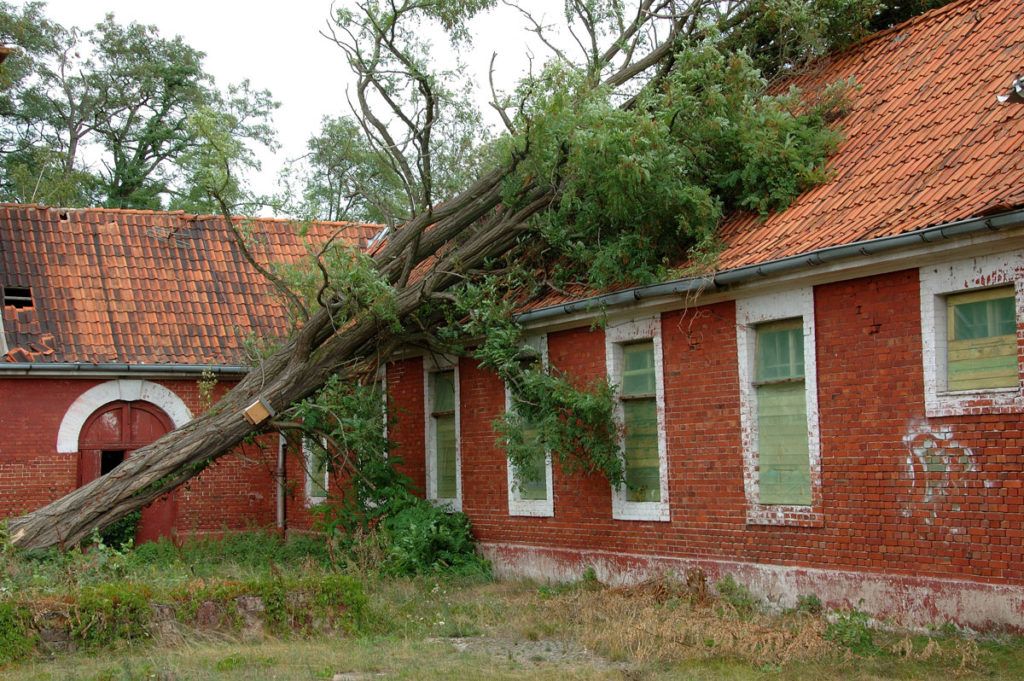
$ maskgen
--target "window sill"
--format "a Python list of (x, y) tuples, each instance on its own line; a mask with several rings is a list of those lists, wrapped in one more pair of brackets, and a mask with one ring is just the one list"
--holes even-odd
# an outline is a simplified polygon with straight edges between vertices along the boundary
[(553, 505), (552, 501), (546, 500), (510, 500), (508, 512), (510, 516), (537, 517), (553, 517)]
[(427, 501), (437, 507), (450, 512), (461, 512), (461, 499), (450, 499), (428, 498)]
[(960, 391), (944, 391), (926, 395), (926, 417), (931, 418), (953, 416), (995, 414), (1017, 413), (1024, 412), (1024, 395), (1019, 387), (1010, 387)]
[(748, 509), (746, 521), (748, 525), (767, 525), (801, 527), (824, 527), (824, 514), (813, 506), (781, 505), (757, 505)]
[(667, 501), (653, 502), (632, 502), (615, 499), (613, 503), (612, 514), (613, 520), (670, 522), (670, 509)]

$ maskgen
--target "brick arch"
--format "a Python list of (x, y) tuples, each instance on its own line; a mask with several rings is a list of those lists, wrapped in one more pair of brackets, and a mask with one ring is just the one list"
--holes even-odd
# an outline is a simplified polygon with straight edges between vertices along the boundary
[(160, 408), (171, 420), (175, 428), (181, 427), (192, 419), (192, 413), (184, 402), (174, 392), (162, 385), (145, 380), (131, 379), (118, 379), (97, 385), (86, 391), (75, 400), (64, 415), (57, 437), (57, 453), (76, 453), (79, 448), (79, 439), (84, 425), (91, 415), (104, 405), (114, 402), (146, 401)]

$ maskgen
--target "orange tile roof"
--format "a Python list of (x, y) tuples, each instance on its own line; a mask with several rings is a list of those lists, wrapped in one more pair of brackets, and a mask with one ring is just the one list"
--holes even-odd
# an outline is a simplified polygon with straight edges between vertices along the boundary
[[(997, 104), (996, 95), (1007, 93), (1015, 77), (1024, 73), (1024, 3), (1019, 0), (960, 0), (879, 33), (843, 52), (818, 60), (812, 67), (785, 82), (811, 93), (836, 80), (853, 78), (860, 88), (851, 94), (851, 112), (839, 122), (846, 138), (828, 162), (832, 179), (800, 196), (789, 208), (764, 220), (752, 214), (731, 214), (718, 231), (725, 247), (718, 260), (718, 270), (763, 263), (847, 243), (899, 234), (954, 221), (1024, 206), (1024, 103)], [(553, 294), (528, 305), (530, 310), (566, 302), (567, 298)]]
[[(243, 361), (242, 342), (252, 332), (272, 338), (287, 332), (286, 313), (268, 282), (244, 260), (222, 218), (166, 212), (102, 209), (64, 209), (0, 203), (0, 285), (32, 288), (32, 308), (3, 307), (3, 323), (9, 350), (3, 361), (175, 364), (236, 364)], [(247, 221), (252, 225), (252, 253), (259, 263), (298, 261), (307, 251), (292, 222), (258, 218)], [(336, 233), (339, 240), (363, 248), (380, 227), (348, 223), (314, 223), (308, 240), (318, 243)]]

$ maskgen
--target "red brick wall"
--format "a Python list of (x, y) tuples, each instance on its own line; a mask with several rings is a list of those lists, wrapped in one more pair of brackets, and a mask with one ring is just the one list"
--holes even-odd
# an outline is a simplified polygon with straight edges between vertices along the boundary
[[(108, 379), (0, 378), (0, 518), (20, 514), (46, 504), (73, 490), (76, 486), (77, 456), (55, 451), (60, 424), (68, 408), (82, 393)], [(255, 444), (242, 446), (214, 463), (179, 491), (177, 528), (180, 533), (209, 532), (272, 525), (274, 521), (273, 467), (276, 461), (276, 450), (267, 443), (262, 447)], [(159, 382), (180, 397), (195, 415), (202, 409), (197, 380), (168, 380)], [(222, 383), (217, 386), (216, 395), (222, 394), (229, 386)]]
[[(735, 304), (727, 302), (662, 315), (671, 515), (670, 523), (611, 520), (611, 491), (602, 477), (565, 476), (556, 464), (554, 472), (554, 518), (508, 516), (506, 466), (490, 423), (505, 408), (501, 382), (466, 358), (460, 363), (463, 505), (482, 541), (690, 558), (962, 578), (995, 583), (1024, 583), (1024, 489), (1021, 415), (924, 418), (918, 270), (907, 271), (819, 286), (814, 289), (822, 466), (823, 527), (797, 527), (747, 524), (740, 431)], [(393, 406), (404, 420), (392, 433), (404, 458), (423, 470), (422, 365), (411, 360), (389, 367)], [(548, 342), (551, 365), (585, 382), (605, 375), (603, 331), (584, 328), (550, 334)], [(955, 461), (936, 471), (927, 471), (912, 449), (942, 442)]]

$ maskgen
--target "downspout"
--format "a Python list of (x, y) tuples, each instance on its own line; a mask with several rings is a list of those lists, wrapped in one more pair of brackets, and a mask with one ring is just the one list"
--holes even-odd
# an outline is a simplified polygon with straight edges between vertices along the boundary
[(287, 532), (286, 501), (286, 486), (287, 482), (286, 463), (286, 456), (287, 440), (282, 433), (279, 437), (279, 443), (276, 474), (276, 516), (277, 528), (282, 537), (286, 536)]

